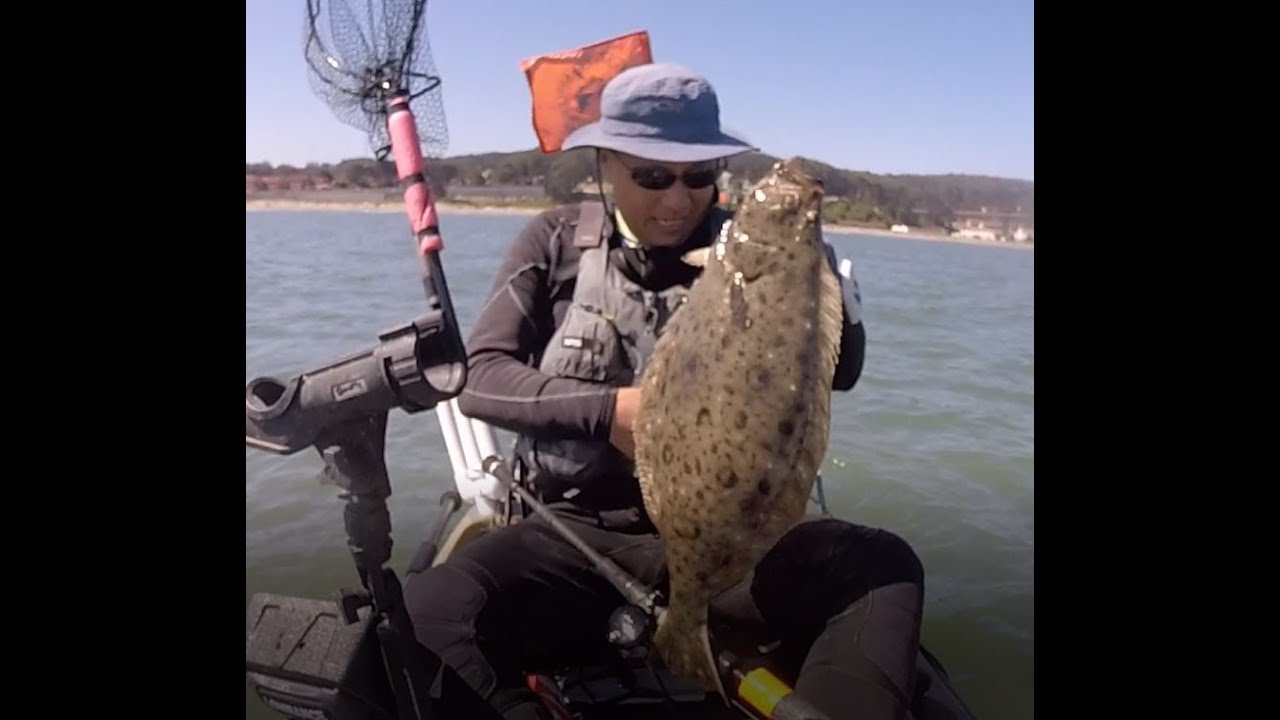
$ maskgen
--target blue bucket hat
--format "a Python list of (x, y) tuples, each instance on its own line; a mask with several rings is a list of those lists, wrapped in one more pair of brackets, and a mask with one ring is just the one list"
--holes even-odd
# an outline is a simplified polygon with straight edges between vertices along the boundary
[(757, 149), (739, 135), (720, 126), (718, 100), (714, 90), (704, 78), (681, 66), (670, 64), (645, 64), (622, 71), (606, 85), (601, 96), (601, 119), (581, 127), (568, 136), (561, 147), (565, 150), (581, 147), (592, 147), (610, 149), (657, 162), (693, 163), (728, 157)]

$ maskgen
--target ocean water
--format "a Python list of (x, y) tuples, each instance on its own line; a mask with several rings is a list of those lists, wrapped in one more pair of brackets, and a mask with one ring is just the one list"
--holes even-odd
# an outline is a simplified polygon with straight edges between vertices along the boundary
[[(869, 347), (863, 378), (852, 392), (835, 394), (831, 447), (822, 472), (829, 506), (840, 517), (889, 529), (909, 540), (921, 557), (927, 573), (924, 642), (944, 662), (958, 690), (982, 720), (1027, 720), (1033, 717), (1034, 627), (1034, 250), (831, 233), (837, 253), (852, 260), (861, 288)], [(246, 380), (265, 375), (287, 377), (373, 347), (380, 331), (417, 317), (425, 305), (404, 215), (351, 212), (246, 211)], [(337, 489), (318, 480), (321, 463), (313, 450), (283, 458), (246, 448), (246, 598), (262, 591), (327, 598), (338, 588), (358, 585), (345, 540)], [(448, 459), (433, 412), (409, 416), (397, 410), (390, 415), (386, 451), (392, 484), (393, 561), (401, 572), (424, 532), (438, 495), (452, 484)], [(465, 337), (483, 301), (502, 255), (527, 218), (510, 215), (443, 214), (444, 266)], [(272, 718), (255, 698), (247, 695), (247, 717)]]

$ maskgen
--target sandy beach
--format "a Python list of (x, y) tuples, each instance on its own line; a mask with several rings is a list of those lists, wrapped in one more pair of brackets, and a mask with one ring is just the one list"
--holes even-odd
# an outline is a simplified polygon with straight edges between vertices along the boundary
[[(353, 212), (404, 213), (404, 202), (396, 200), (336, 201), (266, 198), (246, 198), (246, 211), (332, 211)], [(886, 229), (836, 225), (824, 225), (824, 232), (831, 234), (855, 234), (900, 239), (909, 239), (1030, 250), (1034, 250), (1034, 243), (1010, 243), (949, 236), (936, 233), (919, 232), (897, 233)], [(441, 201), (436, 204), (438, 213), (445, 214), (536, 215), (545, 209), (540, 207), (490, 206), (451, 203), (447, 201)]]
[[(272, 210), (401, 213), (405, 212), (403, 201), (367, 201), (343, 202), (276, 199), (246, 199), (246, 211)], [(535, 215), (542, 212), (543, 208), (506, 206), (482, 206), (451, 203), (447, 201), (440, 201), (435, 204), (439, 213), (466, 214)]]

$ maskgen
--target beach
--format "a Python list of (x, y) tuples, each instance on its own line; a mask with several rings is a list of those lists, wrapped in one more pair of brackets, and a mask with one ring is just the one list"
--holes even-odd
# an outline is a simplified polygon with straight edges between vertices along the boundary
[[(370, 200), (346, 202), (337, 201), (254, 198), (246, 198), (246, 210), (342, 211), (380, 212), (399, 213), (405, 212), (403, 201), (390, 201)], [(438, 212), (460, 214), (536, 215), (544, 210), (540, 207), (504, 206), (486, 206), (438, 201), (436, 207)]]
[[(405, 213), (403, 200), (377, 199), (332, 199), (260, 198), (246, 197), (246, 211), (324, 211), (398, 213)], [(984, 246), (994, 246), (1015, 249), (1034, 250), (1034, 243), (1011, 243), (950, 236), (939, 233), (912, 231), (905, 233), (895, 232), (881, 228), (825, 224), (824, 233), (868, 235), (882, 237), (933, 241)], [(446, 200), (436, 202), (437, 212), (452, 214), (518, 215), (534, 216), (542, 212), (547, 208), (538, 206), (488, 205), (450, 202)]]
[(951, 236), (942, 234), (918, 231), (911, 231), (904, 233), (896, 232), (886, 229), (857, 226), (837, 225), (826, 224), (824, 228), (824, 233), (867, 235), (881, 237), (945, 242), (970, 245), (1003, 247), (1013, 249), (1034, 250), (1034, 243), (1018, 243), (984, 240), (973, 238)]

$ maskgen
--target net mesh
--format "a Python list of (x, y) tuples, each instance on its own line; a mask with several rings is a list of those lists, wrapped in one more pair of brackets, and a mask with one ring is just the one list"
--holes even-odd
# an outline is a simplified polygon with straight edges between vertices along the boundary
[(305, 56), (312, 88), (341, 121), (366, 133), (375, 156), (381, 161), (391, 152), (387, 126), (388, 101), (396, 94), (408, 94), (424, 156), (441, 158), (448, 148), (448, 137), (439, 77), (431, 57), (426, 30), (426, 0), (355, 0), (357, 8), (346, 0), (307, 0), (307, 14), (304, 26)]

